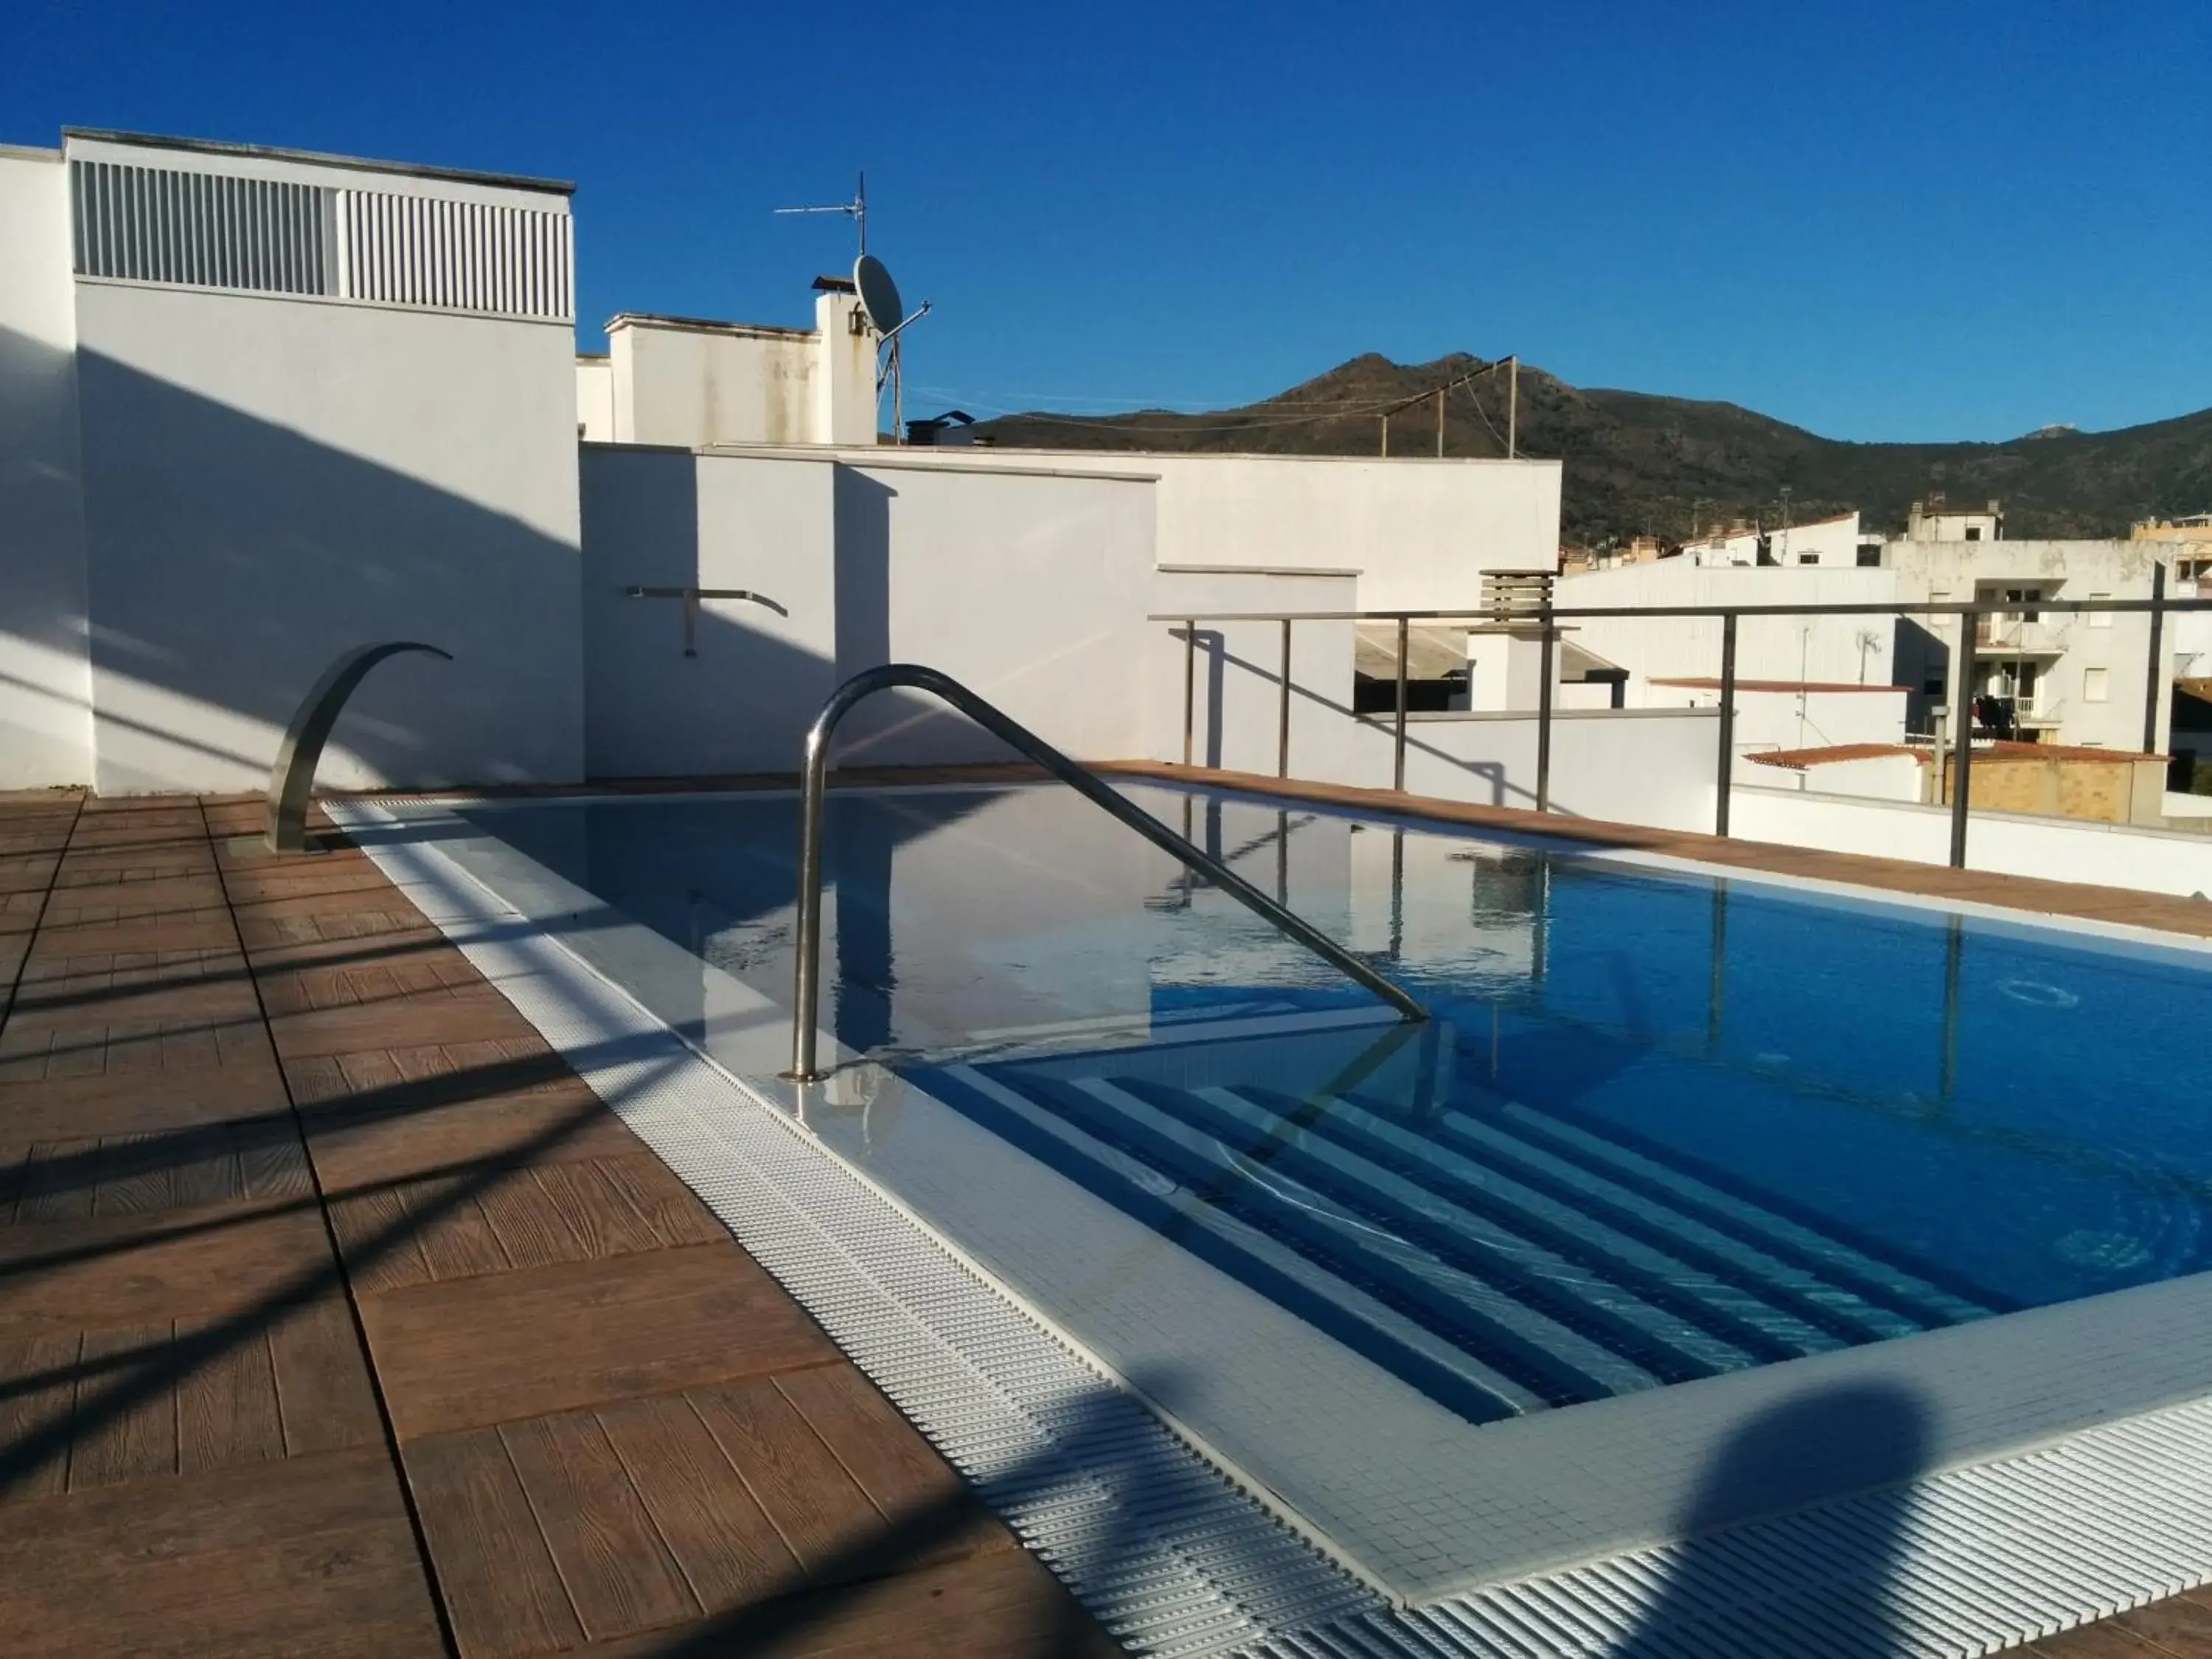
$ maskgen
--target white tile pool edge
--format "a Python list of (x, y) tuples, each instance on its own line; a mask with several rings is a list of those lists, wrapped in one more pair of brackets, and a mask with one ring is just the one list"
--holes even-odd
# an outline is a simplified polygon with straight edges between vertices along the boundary
[[(1141, 1653), (1302, 1656), (1601, 1654), (1637, 1632), (1650, 1615), (1656, 1583), (1701, 1546), (1665, 1545), (1441, 1599), (1402, 1613), (1328, 1565), (1215, 1473), (1069, 1346), (955, 1260), (937, 1240), (555, 939), (511, 926), (518, 915), (434, 847), (393, 841), (368, 852), (792, 1291), (1118, 1638)], [(1881, 1584), (1897, 1654), (1988, 1653), (2212, 1581), (2212, 1401), (2194, 1401), (2070, 1432), (2035, 1449), (1923, 1477), (1901, 1495), (1863, 1498), (1724, 1533), (1732, 1570), (1754, 1588), (1787, 1577), (1812, 1625), (1792, 1625), (1792, 1652), (1863, 1652), (1840, 1624), (1830, 1650), (1812, 1638), (1837, 1589), (1805, 1569), (1863, 1533), (1869, 1505), (1902, 1505), (1907, 1514)], [(372, 805), (336, 811), (341, 823), (396, 821)]]
[[(1071, 1346), (1042, 1327), (792, 1123), (551, 937), (514, 925), (520, 915), (434, 846), (394, 840), (365, 848), (368, 855), (694, 1191), (1118, 1639), (1137, 1653), (1192, 1656), (1232, 1652), (1277, 1633), (1341, 1620), (1382, 1601), (1244, 1497)], [(399, 821), (371, 804), (333, 804), (331, 817), (344, 829)]]

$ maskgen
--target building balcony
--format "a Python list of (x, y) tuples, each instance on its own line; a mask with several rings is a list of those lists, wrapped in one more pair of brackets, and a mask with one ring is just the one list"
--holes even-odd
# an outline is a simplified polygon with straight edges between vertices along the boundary
[(2015, 616), (1995, 615), (1977, 618), (1974, 641), (1978, 650), (2020, 656), (2057, 657), (2068, 649), (2065, 631), (2039, 620), (2027, 620)]

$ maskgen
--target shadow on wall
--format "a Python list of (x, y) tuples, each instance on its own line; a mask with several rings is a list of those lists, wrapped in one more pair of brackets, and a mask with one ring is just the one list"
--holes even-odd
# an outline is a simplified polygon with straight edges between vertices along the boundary
[[(1912, 1497), (1903, 1486), (1927, 1468), (1930, 1435), (1923, 1407), (1894, 1383), (1857, 1382), (1812, 1390), (1771, 1407), (1734, 1431), (1708, 1467), (1679, 1524), (1683, 1537), (1649, 1612), (1629, 1637), (1608, 1650), (1614, 1659), (1667, 1659), (1710, 1652), (1830, 1652), (1883, 1656), (1915, 1651), (1893, 1585), (1913, 1519)], [(1870, 1494), (1854, 1504), (1851, 1528), (1763, 1567), (1737, 1526), (1848, 1494)]]
[[(264, 787), (284, 726), (307, 689), (340, 653), (369, 641), (412, 637), (441, 646), (454, 661), (399, 663), (365, 681), (334, 732), (321, 777), (331, 787), (569, 782), (586, 775), (584, 609), (623, 597), (586, 593), (577, 540), (88, 350), (76, 355), (83, 483), (82, 554), (54, 532), (34, 576), (2, 577), (0, 732), (41, 733), (56, 772), (23, 783), (83, 781), (65, 768), (92, 731), (99, 791), (252, 790)], [(761, 684), (808, 687), (806, 715), (835, 684), (838, 663), (709, 613), (700, 617), (700, 658), (740, 656)], [(861, 589), (873, 584), (877, 640), (886, 637), (887, 529), (872, 563), (861, 549), (841, 575), (838, 600), (871, 612)], [(541, 499), (575, 499), (575, 451), (564, 443), (534, 486)], [(0, 365), (66, 358), (10, 331), (0, 330)], [(910, 697), (873, 715), (879, 732), (939, 711)], [(669, 605), (665, 674), (684, 673), (679, 619)], [(684, 566), (697, 584), (697, 517), (691, 510), (683, 526)], [(787, 761), (795, 769), (805, 718), (787, 713)], [(892, 743), (870, 760), (902, 760)]]

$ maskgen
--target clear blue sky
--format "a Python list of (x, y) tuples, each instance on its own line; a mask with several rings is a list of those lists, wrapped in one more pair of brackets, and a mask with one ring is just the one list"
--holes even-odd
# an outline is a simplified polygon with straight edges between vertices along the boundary
[(0, 140), (51, 144), (62, 124), (131, 128), (574, 178), (585, 342), (619, 308), (798, 324), (809, 317), (808, 279), (850, 262), (846, 222), (771, 218), (776, 204), (839, 199), (867, 168), (873, 246), (937, 313), (915, 329), (908, 375), (971, 408), (1219, 404), (1269, 393), (1370, 349), (1403, 361), (1515, 351), (1573, 381), (1734, 400), (1837, 437), (1999, 439), (2049, 421), (2106, 428), (2212, 405), (2212, 7), (2202, 0), (1798, 4), (845, 6), (41, 5), (14, 0), (0, 64)]

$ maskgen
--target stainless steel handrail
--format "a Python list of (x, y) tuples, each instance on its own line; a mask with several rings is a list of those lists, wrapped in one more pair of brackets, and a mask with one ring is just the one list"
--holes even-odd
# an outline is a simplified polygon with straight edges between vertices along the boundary
[(1426, 1020), (1429, 1012), (1414, 998), (1201, 849), (1115, 793), (1095, 773), (1064, 755), (980, 696), (941, 672), (921, 665), (892, 663), (862, 672), (842, 684), (823, 706), (805, 738), (803, 767), (792, 1067), (786, 1076), (805, 1083), (828, 1076), (817, 1065), (823, 815), (830, 740), (844, 716), (859, 702), (878, 692), (902, 686), (927, 691), (937, 696), (1395, 1008), (1409, 1021)]

